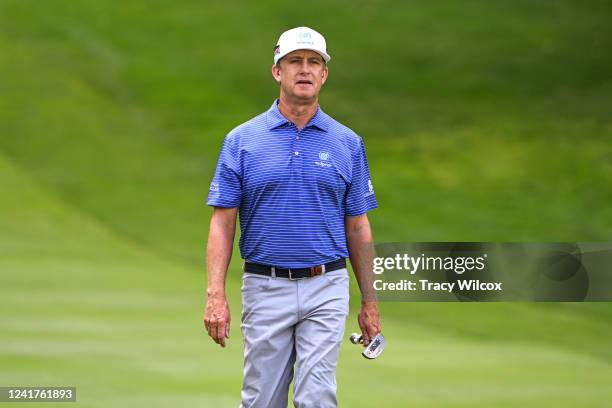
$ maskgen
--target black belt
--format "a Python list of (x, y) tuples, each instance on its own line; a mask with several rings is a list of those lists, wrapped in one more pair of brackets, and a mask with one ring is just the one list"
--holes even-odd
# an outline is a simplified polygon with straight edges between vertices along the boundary
[(245, 272), (269, 276), (274, 276), (294, 280), (312, 277), (336, 270), (346, 268), (346, 259), (340, 257), (340, 259), (321, 265), (304, 268), (291, 268), (287, 269), (281, 268), (277, 268), (272, 266), (253, 263), (245, 262), (244, 269)]

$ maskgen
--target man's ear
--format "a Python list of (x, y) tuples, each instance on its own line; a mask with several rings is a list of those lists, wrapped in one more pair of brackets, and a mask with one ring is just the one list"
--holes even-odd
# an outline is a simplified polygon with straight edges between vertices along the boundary
[(271, 69), (272, 75), (276, 81), (276, 82), (280, 84), (281, 79), (280, 70), (279, 66), (278, 66), (275, 64), (273, 64)]
[(326, 82), (329, 72), (327, 65), (326, 64), (322, 72), (322, 85)]

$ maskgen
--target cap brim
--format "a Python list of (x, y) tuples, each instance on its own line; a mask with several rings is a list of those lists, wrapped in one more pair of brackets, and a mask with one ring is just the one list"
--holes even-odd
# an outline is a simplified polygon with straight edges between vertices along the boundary
[(304, 47), (297, 47), (299, 48), (292, 49), (287, 51), (281, 55), (281, 54), (275, 56), (274, 60), (275, 64), (281, 59), (288, 54), (294, 51), (301, 50), (308, 50), (313, 51), (321, 55), (327, 64), (331, 60), (331, 56), (329, 54), (322, 52), (319, 50), (314, 48)]

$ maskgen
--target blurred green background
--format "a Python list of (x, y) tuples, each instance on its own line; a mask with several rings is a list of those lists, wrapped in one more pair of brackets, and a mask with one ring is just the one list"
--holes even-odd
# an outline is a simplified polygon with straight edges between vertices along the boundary
[[(79, 407), (235, 407), (239, 405), (243, 346), (239, 328), (241, 263), (236, 250), (229, 275), (228, 289), (233, 315), (230, 346), (222, 351), (206, 335), (201, 322), (205, 296), (205, 246), (211, 209), (204, 205), (222, 139), (229, 130), (268, 108), (279, 91), (270, 74), (273, 47), (282, 30), (305, 24), (325, 33), (331, 55), (330, 77), (319, 100), (325, 111), (364, 137), (380, 208), (370, 214), (376, 241), (610, 241), (612, 234), (612, 3), (605, 1), (471, 1), (269, 2), (0, 0), (0, 385), (77, 385)], [(349, 342), (342, 348), (338, 378), (341, 407), (605, 407), (612, 401), (612, 307), (609, 303), (487, 304), (382, 303), (381, 308), (388, 347), (381, 359), (367, 362)], [(358, 300), (353, 282), (353, 305), (346, 332), (355, 331)]]

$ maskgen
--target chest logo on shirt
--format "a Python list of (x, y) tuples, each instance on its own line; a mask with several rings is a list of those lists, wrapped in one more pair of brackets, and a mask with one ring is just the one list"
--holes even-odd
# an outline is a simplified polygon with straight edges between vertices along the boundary
[(328, 162), (329, 157), (329, 153), (327, 152), (320, 152), (318, 156), (320, 160), (319, 161), (315, 161), (315, 165), (319, 166), (320, 167), (332, 167), (332, 164)]

